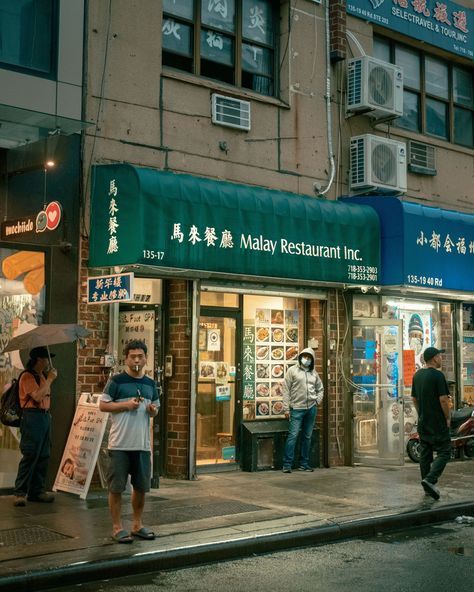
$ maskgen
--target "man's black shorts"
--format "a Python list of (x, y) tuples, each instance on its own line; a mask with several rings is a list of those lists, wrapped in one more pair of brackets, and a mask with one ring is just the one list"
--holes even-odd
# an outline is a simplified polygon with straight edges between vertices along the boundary
[(151, 481), (151, 457), (149, 451), (134, 451), (108, 450), (110, 462), (107, 478), (108, 488), (111, 493), (121, 493), (125, 490), (128, 476), (130, 474), (133, 488), (143, 492), (149, 492)]

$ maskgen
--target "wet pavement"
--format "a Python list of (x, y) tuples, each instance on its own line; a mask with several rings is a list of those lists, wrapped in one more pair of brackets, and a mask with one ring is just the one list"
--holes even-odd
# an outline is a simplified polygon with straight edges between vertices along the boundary
[[(436, 502), (425, 495), (421, 487), (418, 466), (410, 463), (402, 467), (342, 467), (316, 470), (312, 473), (295, 471), (289, 475), (274, 471), (250, 473), (236, 471), (201, 475), (197, 481), (161, 480), (159, 489), (152, 490), (147, 498), (143, 522), (159, 534), (154, 541), (136, 541), (130, 545), (119, 545), (112, 540), (106, 493), (102, 490), (91, 491), (86, 501), (65, 493), (58, 493), (54, 504), (29, 503), (23, 508), (12, 507), (12, 496), (1, 496), (0, 513), (0, 590), (33, 591), (103, 578), (172, 568), (215, 560), (326, 542), (357, 536), (369, 536), (379, 532), (454, 519), (461, 515), (474, 515), (474, 460), (449, 463), (440, 482), (442, 497)], [(124, 527), (130, 529), (131, 519), (130, 497), (124, 496)]]

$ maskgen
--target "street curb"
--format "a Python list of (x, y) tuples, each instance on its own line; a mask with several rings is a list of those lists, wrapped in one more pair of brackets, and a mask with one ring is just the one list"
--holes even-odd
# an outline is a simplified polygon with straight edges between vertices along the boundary
[(201, 545), (147, 553), (85, 563), (64, 566), (42, 571), (31, 571), (0, 577), (0, 591), (31, 592), (62, 586), (101, 580), (113, 578), (186, 567), (223, 560), (237, 559), (257, 554), (261, 554), (301, 547), (318, 545), (363, 536), (373, 536), (382, 531), (396, 530), (451, 520), (460, 515), (474, 515), (474, 502), (454, 504), (425, 510), (409, 511), (399, 514), (364, 518), (345, 522), (335, 522), (326, 526), (307, 528), (289, 532), (278, 532), (230, 540), (218, 541)]

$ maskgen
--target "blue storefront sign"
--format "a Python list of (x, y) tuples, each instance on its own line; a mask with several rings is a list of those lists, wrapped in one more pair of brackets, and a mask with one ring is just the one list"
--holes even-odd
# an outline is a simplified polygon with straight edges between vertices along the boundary
[(474, 36), (472, 30), (474, 23), (474, 9), (468, 8), (447, 0), (442, 1), (434, 0), (347, 0), (347, 13), (374, 23), (445, 50), (469, 58), (474, 58)]
[(343, 199), (351, 202), (369, 205), (375, 209), (379, 217), (381, 227), (382, 285), (408, 285), (422, 288), (447, 289), (468, 292), (474, 291), (474, 215), (455, 211), (431, 207), (404, 201), (396, 197), (380, 196), (363, 196)]
[(113, 275), (89, 277), (87, 282), (88, 290), (87, 300), (88, 304), (103, 304), (115, 302), (124, 302), (133, 300), (133, 273), (122, 273)]

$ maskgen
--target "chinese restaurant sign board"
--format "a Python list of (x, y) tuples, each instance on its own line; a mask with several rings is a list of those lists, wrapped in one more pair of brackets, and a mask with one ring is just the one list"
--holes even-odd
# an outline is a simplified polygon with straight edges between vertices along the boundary
[(119, 265), (141, 264), (172, 269), (190, 270), (207, 275), (211, 272), (219, 274), (365, 284), (373, 284), (379, 281), (379, 219), (373, 209), (293, 194), (122, 164), (118, 165), (98, 165), (94, 167), (91, 206), (90, 267), (109, 267)]
[(470, 58), (474, 58), (474, 35), (472, 29), (474, 25), (474, 9), (464, 7), (449, 0), (440, 1), (436, 0), (347, 0), (347, 13), (387, 28), (453, 53)]
[(127, 302), (133, 300), (133, 285), (134, 273), (123, 273), (113, 275), (92, 277), (88, 277), (87, 282), (87, 300), (88, 304), (103, 304), (113, 302)]
[(465, 213), (424, 206), (387, 196), (346, 198), (349, 201), (372, 206), (379, 215), (381, 226), (382, 271), (381, 278), (381, 285), (409, 285), (423, 288), (440, 289), (448, 289), (474, 292), (474, 215)]

